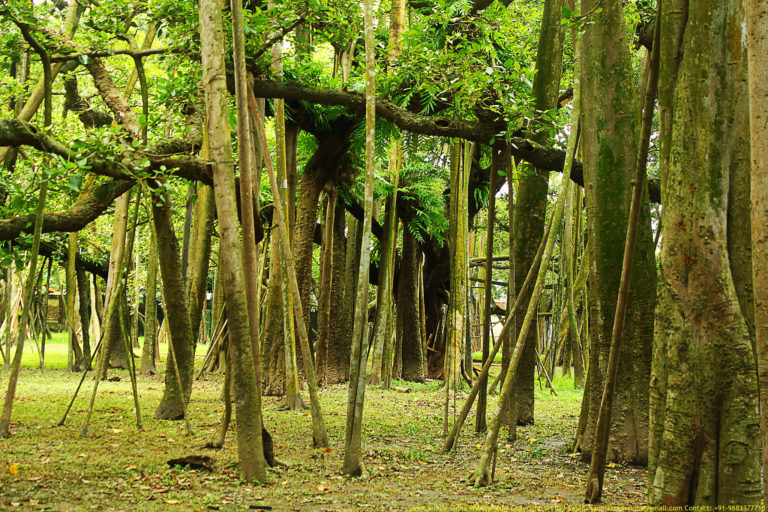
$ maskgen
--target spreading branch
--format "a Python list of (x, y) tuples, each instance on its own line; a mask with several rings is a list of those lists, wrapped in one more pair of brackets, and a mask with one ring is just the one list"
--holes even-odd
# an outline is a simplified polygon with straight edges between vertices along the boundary
[[(161, 153), (157, 153), (137, 151), (127, 155), (123, 162), (117, 162), (101, 159), (89, 158), (87, 162), (87, 170), (91, 173), (120, 180), (136, 181), (138, 171), (160, 174), (171, 174), (192, 181), (199, 181), (212, 186), (212, 174), (208, 164), (195, 157), (171, 157)], [(57, 155), (69, 161), (80, 160), (82, 156), (58, 140), (39, 131), (33, 125), (17, 120), (0, 120), (0, 146), (29, 146), (48, 153)], [(148, 163), (146, 169), (142, 163), (145, 159)]]
[[(123, 180), (116, 180), (103, 183), (82, 194), (72, 207), (68, 210), (52, 212), (46, 212), (43, 217), (42, 228), (42, 233), (57, 232), (70, 232), (79, 231), (100, 215), (111, 205), (114, 200), (132, 187), (135, 182)], [(0, 240), (10, 240), (16, 238), (20, 233), (32, 231), (34, 223), (34, 213), (33, 214), (19, 215), (9, 219), (0, 220)]]
[[(503, 123), (494, 123), (458, 120), (447, 117), (423, 116), (401, 107), (386, 99), (376, 98), (376, 114), (392, 122), (403, 130), (425, 135), (461, 138), (482, 143), (487, 143), (506, 128)], [(255, 80), (253, 86), (254, 92), (258, 97), (279, 98), (291, 101), (305, 101), (328, 105), (340, 105), (356, 111), (364, 109), (364, 96), (359, 93), (324, 87), (310, 86), (295, 82), (282, 82), (266, 80)], [(540, 170), (551, 172), (562, 172), (566, 151), (547, 147), (522, 137), (512, 137), (511, 142), (511, 151), (514, 156), (530, 163)], [(581, 162), (574, 162), (570, 179), (583, 186), (583, 170)], [(649, 181), (649, 197), (652, 202), (660, 203), (660, 190), (658, 181)]]
[(124, 55), (136, 58), (141, 58), (149, 56), (164, 54), (170, 51), (166, 48), (157, 48), (153, 49), (115, 49), (87, 52), (81, 52), (66, 54), (59, 54), (51, 57), (51, 62), (65, 62), (73, 60), (100, 58), (120, 55)]
[[(419, 134), (460, 138), (480, 142), (486, 142), (506, 128), (504, 124), (462, 120), (438, 116), (421, 116), (399, 106), (387, 99), (376, 98), (376, 112), (379, 117), (390, 121), (405, 130)], [(257, 97), (280, 98), (290, 101), (307, 101), (320, 104), (345, 106), (351, 110), (361, 111), (364, 109), (365, 97), (360, 93), (325, 87), (311, 86), (289, 81), (254, 80), (252, 89)]]

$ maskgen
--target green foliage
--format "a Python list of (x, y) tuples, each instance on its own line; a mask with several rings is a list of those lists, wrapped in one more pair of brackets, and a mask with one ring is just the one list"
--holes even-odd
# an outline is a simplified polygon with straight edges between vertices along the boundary
[(448, 220), (446, 214), (446, 205), (443, 194), (448, 180), (448, 171), (443, 167), (434, 165), (424, 161), (409, 161), (401, 171), (401, 182), (397, 193), (403, 197), (413, 201), (416, 205), (414, 218), (406, 225), (409, 230), (422, 244), (428, 237), (440, 246), (443, 242), (443, 235), (448, 228)]

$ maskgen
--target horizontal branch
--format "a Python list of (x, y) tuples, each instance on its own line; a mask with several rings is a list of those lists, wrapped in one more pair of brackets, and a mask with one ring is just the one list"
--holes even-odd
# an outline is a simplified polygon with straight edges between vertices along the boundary
[[(537, 143), (529, 139), (514, 136), (511, 140), (511, 153), (515, 156), (531, 164), (539, 170), (553, 172), (562, 172), (565, 160), (565, 150), (550, 148)], [(583, 167), (581, 162), (574, 160), (570, 176), (570, 179), (579, 185), (584, 186), (584, 182)], [(648, 179), (648, 192), (650, 201), (654, 203), (661, 203), (660, 187), (658, 180), (652, 180)]]
[[(376, 98), (377, 115), (392, 122), (402, 129), (414, 133), (433, 136), (456, 137), (477, 142), (486, 143), (507, 127), (502, 123), (495, 123), (459, 120), (445, 117), (419, 115), (396, 105), (388, 99)], [(362, 110), (364, 106), (364, 94), (325, 87), (308, 86), (297, 82), (282, 82), (266, 80), (255, 80), (253, 86), (254, 94), (260, 97), (279, 98), (291, 101), (306, 101), (320, 104), (345, 106), (352, 110)], [(562, 172), (565, 159), (565, 151), (547, 147), (521, 137), (512, 137), (511, 142), (513, 155), (532, 164), (538, 169), (551, 172)], [(580, 162), (574, 161), (570, 179), (583, 186), (583, 168)], [(652, 202), (660, 203), (660, 190), (658, 182), (649, 181), (649, 196)]]
[[(134, 181), (120, 180), (116, 180), (103, 183), (83, 193), (69, 210), (44, 213), (42, 228), (42, 233), (59, 232), (72, 232), (81, 230), (106, 210), (116, 198), (126, 192), (134, 185)], [(12, 218), (0, 220), (0, 240), (10, 240), (16, 238), (20, 233), (32, 231), (34, 223), (34, 214), (16, 216)]]
[(51, 57), (51, 62), (63, 62), (80, 59), (84, 57), (91, 58), (98, 58), (115, 56), (120, 55), (126, 55), (135, 58), (141, 58), (149, 56), (163, 54), (170, 50), (166, 48), (157, 48), (155, 49), (145, 49), (133, 50), (129, 49), (107, 50), (88, 52), (82, 52), (67, 54), (59, 54)]
[[(189, 180), (212, 184), (211, 171), (207, 163), (193, 157), (185, 158), (154, 155), (137, 151), (126, 156), (125, 162), (114, 162), (101, 159), (89, 158), (86, 163), (88, 172), (113, 179), (82, 193), (80, 197), (69, 210), (45, 213), (42, 227), (43, 233), (79, 231), (103, 213), (119, 195), (130, 189), (138, 180), (136, 169), (142, 169), (143, 177), (152, 177), (152, 173), (159, 174), (172, 174)], [(51, 137), (40, 132), (30, 124), (15, 120), (0, 120), (0, 146), (29, 146), (50, 154), (57, 155), (69, 161), (74, 161), (80, 158), (77, 152)], [(0, 240), (10, 240), (25, 232), (31, 232), (34, 218), (31, 214), (0, 220)], [(140, 165), (145, 160), (150, 164), (144, 168)]]
[[(193, 181), (199, 181), (212, 186), (212, 171), (207, 163), (195, 157), (172, 157), (151, 152), (137, 151), (126, 156), (125, 162), (115, 162), (107, 160), (92, 158), (87, 159), (88, 172), (120, 180), (136, 181), (139, 168), (142, 173), (149, 171), (159, 174), (166, 174), (173, 170), (173, 175)], [(76, 152), (59, 141), (37, 130), (33, 125), (17, 120), (0, 120), (0, 146), (29, 146), (50, 154), (55, 154), (71, 162), (82, 158)], [(144, 167), (145, 158), (149, 163), (148, 167)]]
[[(378, 116), (392, 122), (402, 129), (417, 134), (460, 138), (485, 143), (505, 129), (505, 124), (462, 120), (439, 116), (422, 116), (398, 106), (389, 99), (376, 98), (376, 112)], [(306, 101), (320, 104), (345, 106), (352, 110), (364, 110), (365, 96), (361, 93), (325, 87), (311, 86), (289, 81), (283, 82), (267, 80), (255, 80), (253, 84), (254, 94), (259, 97), (272, 98), (280, 98), (291, 101)]]
[[(79, 253), (76, 254), (75, 263), (76, 268), (82, 269), (94, 275), (101, 277), (106, 280), (108, 276), (108, 266), (105, 264), (84, 256)], [(68, 259), (68, 252), (66, 247), (56, 245), (54, 242), (45, 241), (41, 241), (40, 250), (40, 255), (50, 257), (65, 264)]]

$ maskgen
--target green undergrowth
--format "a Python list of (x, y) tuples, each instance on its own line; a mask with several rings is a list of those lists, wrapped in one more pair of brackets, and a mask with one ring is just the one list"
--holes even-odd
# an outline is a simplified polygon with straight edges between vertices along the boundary
[[(163, 392), (163, 376), (140, 376), (138, 382), (143, 431), (137, 431), (129, 378), (126, 371), (110, 370), (109, 376), (120, 380), (101, 382), (87, 438), (79, 437), (94, 382), (88, 377), (64, 426), (56, 426), (81, 375), (66, 372), (66, 339), (61, 335), (47, 345), (46, 372), (37, 370), (37, 353), (27, 352), (14, 408), (12, 438), (0, 440), (0, 510), (46, 510), (69, 511), (92, 510), (264, 510), (417, 510), (451, 510), (463, 507), (516, 506), (556, 510), (581, 503), (587, 465), (568, 452), (578, 419), (581, 391), (573, 389), (572, 379), (555, 376), (556, 397), (536, 383), (536, 425), (518, 427), (515, 444), (502, 435), (494, 485), (479, 489), (468, 486), (465, 478), (474, 470), (485, 435), (474, 433), (474, 409), (468, 419), (453, 453), (441, 454), (444, 396), (440, 381), (417, 383), (395, 381), (395, 385), (411, 392), (367, 388), (363, 440), (366, 469), (361, 479), (341, 476), (347, 392), (346, 384), (321, 388), (320, 397), (332, 447), (321, 450), (311, 447), (311, 418), (308, 411), (279, 411), (280, 397), (264, 397), (264, 423), (273, 436), (276, 457), (290, 467), (269, 470), (266, 485), (241, 482), (237, 469), (237, 454), (234, 423), (222, 451), (202, 447), (216, 434), (223, 405), (220, 400), (222, 374), (207, 374), (195, 382), (189, 411), (194, 437), (186, 437), (183, 422), (156, 421), (152, 416)], [(643, 504), (644, 471), (617, 466), (606, 473), (605, 504), (625, 507)], [(168, 467), (167, 460), (193, 454), (211, 456), (215, 462), (211, 473)], [(450, 422), (460, 410), (467, 392), (460, 392), (448, 402)], [(0, 370), (0, 386), (6, 390), (8, 372)], [(489, 416), (495, 408), (497, 396), (489, 397)], [(196, 359), (200, 365), (206, 349), (203, 345)], [(158, 369), (164, 370), (165, 348)]]

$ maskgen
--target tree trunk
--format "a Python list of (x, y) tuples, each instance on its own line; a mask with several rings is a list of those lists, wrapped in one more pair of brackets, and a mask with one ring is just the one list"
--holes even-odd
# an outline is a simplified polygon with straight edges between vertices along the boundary
[(664, 240), (661, 253), (661, 268), (651, 381), (649, 460), (649, 506), (703, 505), (711, 506), (760, 504), (760, 451), (756, 371), (751, 340), (737, 295), (738, 286), (728, 248), (729, 210), (728, 196), (734, 167), (749, 166), (749, 131), (745, 27), (747, 21), (742, 2), (662, 1), (659, 97)]
[[(762, 440), (763, 468), (768, 468), (768, 147), (766, 143), (768, 139), (768, 68), (765, 64), (765, 57), (768, 53), (768, 0), (747, 0), (747, 31), (750, 115), (751, 157), (752, 164), (751, 183), (751, 212), (753, 272), (755, 309), (756, 343), (760, 397), (760, 415)], [(763, 477), (763, 507), (768, 499), (768, 478)]]
[(220, 272), (227, 308), (230, 358), (236, 401), (238, 452), (241, 472), (246, 479), (264, 479), (263, 449), (262, 445), (260, 400), (253, 355), (248, 305), (244, 283), (243, 256), (237, 220), (234, 177), (226, 83), (224, 34), (222, 28), (221, 8), (215, 0), (202, 0), (199, 9), (200, 20), (201, 52), (205, 90), (210, 157), (213, 163), (214, 192), (219, 222), (220, 242)]
[(651, 54), (648, 60), (648, 75), (643, 96), (642, 120), (637, 149), (637, 155), (632, 183), (632, 193), (623, 258), (619, 291), (616, 305), (611, 337), (609, 357), (605, 375), (604, 387), (596, 426), (594, 444), (586, 490), (586, 501), (592, 504), (601, 499), (609, 438), (609, 433), (618, 363), (624, 339), (624, 328), (630, 290), (632, 282), (632, 272), (639, 221), (643, 191), (647, 178), (646, 172), (653, 117), (655, 107), (658, 76), (658, 16), (654, 28), (654, 40)]
[[(163, 283), (163, 295), (165, 302), (164, 313), (168, 323), (170, 337), (169, 344), (168, 365), (165, 375), (165, 388), (163, 397), (155, 412), (155, 419), (184, 419), (184, 404), (189, 401), (194, 370), (194, 340), (189, 319), (189, 312), (182, 273), (180, 248), (173, 226), (171, 211), (171, 200), (169, 194), (156, 190), (152, 194), (153, 215), (159, 264)], [(181, 389), (176, 378), (173, 360), (174, 358), (181, 378)]]
[[(110, 255), (110, 261), (104, 303), (108, 303), (110, 296), (118, 289), (116, 279), (121, 279), (117, 270), (116, 263), (126, 257), (125, 253), (127, 222), (130, 199), (130, 192), (126, 192), (117, 199), (115, 208)], [(127, 368), (127, 357), (122, 340), (122, 329), (120, 320), (119, 303), (113, 310), (113, 315), (108, 323), (105, 318), (101, 323), (110, 325), (109, 331), (104, 333), (104, 342), (101, 352), (101, 357), (107, 357), (109, 364), (102, 365), (102, 375), (95, 377), (105, 379), (108, 366), (114, 366), (120, 368)]]
[(274, 206), (274, 212), (279, 236), (281, 252), (284, 256), (281, 262), (284, 270), (288, 277), (297, 331), (302, 350), (302, 356), (309, 394), (314, 446), (321, 447), (327, 447), (329, 443), (318, 395), (317, 384), (311, 352), (307, 326), (302, 310), (300, 292), (293, 262), (293, 258), (287, 226), (287, 219), (284, 205), (277, 182), (268, 147), (263, 121), (255, 97), (251, 96), (250, 101), (251, 109), (257, 122), (257, 130), (262, 153), (265, 159), (271, 191), (275, 199)]
[[(515, 268), (526, 269), (530, 266), (544, 231), (548, 186), (548, 173), (532, 172), (524, 172), (517, 185), (517, 200), (514, 224), (514, 240)], [(562, 8), (565, 4), (565, 0), (545, 0), (536, 63), (536, 70), (533, 87), (535, 106), (538, 111), (548, 111), (556, 106), (562, 70), (562, 58), (564, 33), (561, 22)], [(516, 413), (517, 425), (526, 425), (534, 423), (534, 382), (536, 366), (536, 332), (532, 329), (525, 341), (521, 361), (515, 376), (513, 397), (514, 403), (512, 408)], [(535, 137), (540, 142), (546, 141), (547, 135), (543, 132)], [(518, 274), (516, 284), (519, 289), (525, 276)], [(521, 311), (516, 321), (519, 326), (522, 322), (525, 314)]]
[(269, 396), (281, 396), (285, 394), (285, 384), (284, 331), (282, 307), (282, 284), (279, 241), (277, 236), (273, 236), (271, 242), (269, 264), (269, 272), (266, 301), (264, 307), (264, 333), (261, 337), (261, 356), (263, 392)]
[(305, 318), (309, 319), (310, 307), (310, 298), (312, 287), (312, 274), (314, 234), (317, 221), (319, 198), (325, 184), (323, 176), (313, 173), (308, 173), (309, 169), (305, 169), (299, 188), (299, 196), (296, 211), (295, 227), (293, 225), (293, 247), (297, 277), (301, 293), (302, 305)]
[(318, 309), (318, 338), (315, 357), (319, 383), (324, 383), (331, 325), (331, 304), (333, 289), (333, 273), (334, 242), (335, 236), (334, 230), (337, 193), (335, 187), (326, 194), (325, 211), (322, 233), (322, 242), (320, 262), (320, 275)]
[(368, 349), (367, 344), (369, 270), (375, 169), (376, 85), (376, 67), (373, 16), (373, 0), (364, 0), (365, 82), (365, 165), (364, 218), (362, 224), (362, 238), (356, 291), (348, 392), (343, 469), (344, 474), (360, 477), (364, 468), (362, 458), (362, 426)]
[(455, 390), (461, 385), (461, 362), (467, 327), (468, 312), (467, 307), (467, 248), (468, 226), (468, 182), (474, 145), (466, 141), (462, 158), (461, 146), (457, 141), (451, 149), (450, 237), (451, 243), (449, 326), (445, 349), (444, 375), (446, 386)]
[[(618, 0), (599, 4), (602, 9), (587, 28), (581, 42), (581, 99), (583, 107), (582, 146), (584, 153), (585, 192), (592, 267), (589, 294), (594, 316), (590, 318), (590, 379), (583, 397), (590, 402), (582, 447), (584, 460), (591, 459), (595, 428), (602, 398), (613, 328), (622, 265), (637, 148), (638, 119), (633, 78), (622, 5)], [(647, 459), (648, 413), (648, 390), (651, 345), (653, 338), (653, 310), (655, 298), (655, 263), (648, 203), (643, 199), (632, 271), (634, 285), (629, 295), (625, 338), (633, 340), (620, 355), (614, 401), (616, 405), (611, 416), (608, 460), (645, 464)], [(585, 0), (581, 8), (586, 12), (598, 8), (598, 1)]]
[[(83, 364), (81, 351), (78, 342), (75, 309), (75, 305), (77, 293), (77, 279), (75, 265), (75, 257), (77, 253), (77, 247), (78, 233), (70, 233), (68, 239), (68, 255), (66, 269), (66, 296), (65, 300), (68, 336), (68, 343), (67, 366), (68, 371), (74, 371), (79, 368)], [(44, 320), (47, 321), (47, 314)], [(47, 295), (45, 299), (47, 302)]]
[[(157, 354), (155, 352), (155, 343), (157, 332), (157, 272), (158, 268), (157, 243), (154, 226), (150, 226), (150, 244), (147, 265), (147, 278), (145, 290), (145, 310), (144, 333), (144, 343), (142, 351), (141, 368), (141, 373), (147, 375), (157, 375), (157, 370), (155, 364)], [(151, 211), (147, 212), (151, 215)]]
[[(325, 384), (333, 384), (344, 382), (348, 379), (350, 358), (351, 336), (347, 332), (345, 319), (334, 315), (334, 319), (330, 324), (330, 329), (325, 362)], [(346, 276), (345, 271), (346, 249), (347, 245), (345, 237), (346, 225), (346, 214), (341, 199), (337, 199), (334, 218), (333, 269), (331, 305), (331, 312), (343, 311), (345, 302), (344, 290)]]
[[(247, 320), (243, 323), (248, 325), (249, 341), (244, 337), (240, 338), (237, 344), (230, 338), (227, 344), (227, 366), (236, 383), (239, 379), (236, 397), (238, 401), (250, 401), (246, 419), (238, 413), (238, 423), (243, 420), (256, 431), (248, 434), (256, 435), (261, 442), (251, 443), (247, 450), (254, 460), (248, 461), (249, 471), (253, 471), (253, 478), (266, 482), (266, 448), (263, 444), (263, 427), (260, 383), (259, 334), (260, 305), (259, 300), (261, 283), (258, 279), (259, 250), (256, 235), (256, 217), (259, 204), (259, 176), (255, 166), (260, 165), (263, 151), (267, 151), (266, 147), (257, 151), (255, 147), (257, 126), (263, 122), (263, 117), (253, 119), (249, 111), (249, 103), (257, 103), (249, 91), (245, 44), (245, 20), (242, 0), (231, 0), (233, 53), (236, 87), (238, 160), (240, 175), (240, 187), (242, 242), (242, 260), (247, 312)], [(239, 351), (239, 366), (234, 366), (233, 353)], [(254, 394), (246, 399), (239, 394), (246, 391)], [(253, 116), (262, 114), (255, 111)], [(228, 320), (232, 313), (227, 312)], [(250, 361), (244, 360), (250, 356)]]
[[(385, 230), (384, 239), (381, 243), (379, 266), (379, 283), (377, 289), (377, 304), (373, 342), (371, 349), (371, 361), (368, 376), (368, 384), (376, 385), (382, 382), (384, 349), (388, 338), (391, 334), (393, 321), (393, 291), (394, 269), (398, 225), (397, 220), (396, 197), (396, 189), (387, 198), (384, 218)], [(405, 289), (401, 275), (400, 286)], [(418, 285), (415, 280), (410, 285)], [(415, 251), (412, 256), (416, 256)]]
[[(186, 278), (187, 300), (189, 308), (190, 324), (195, 342), (200, 332), (200, 328), (204, 306), (206, 302), (209, 264), (211, 251), (211, 238), (214, 227), (214, 196), (212, 186), (202, 185), (197, 188), (197, 199), (194, 206), (194, 221), (193, 234), (190, 239), (190, 243)], [(200, 157), (204, 160), (208, 158), (207, 148), (203, 147)], [(204, 140), (204, 146), (208, 144)]]
[(79, 369), (83, 371), (90, 370), (89, 364), (91, 360), (90, 333), (89, 329), (90, 323), (90, 289), (88, 277), (84, 269), (76, 269), (76, 276), (78, 289), (79, 307), (79, 314), (81, 325), (82, 352), (81, 363)]
[(412, 233), (405, 228), (403, 235), (403, 247), (398, 284), (397, 315), (402, 323), (402, 378), (407, 381), (423, 382), (425, 377), (425, 364), (421, 336), (418, 271), (421, 258), (418, 241)]

